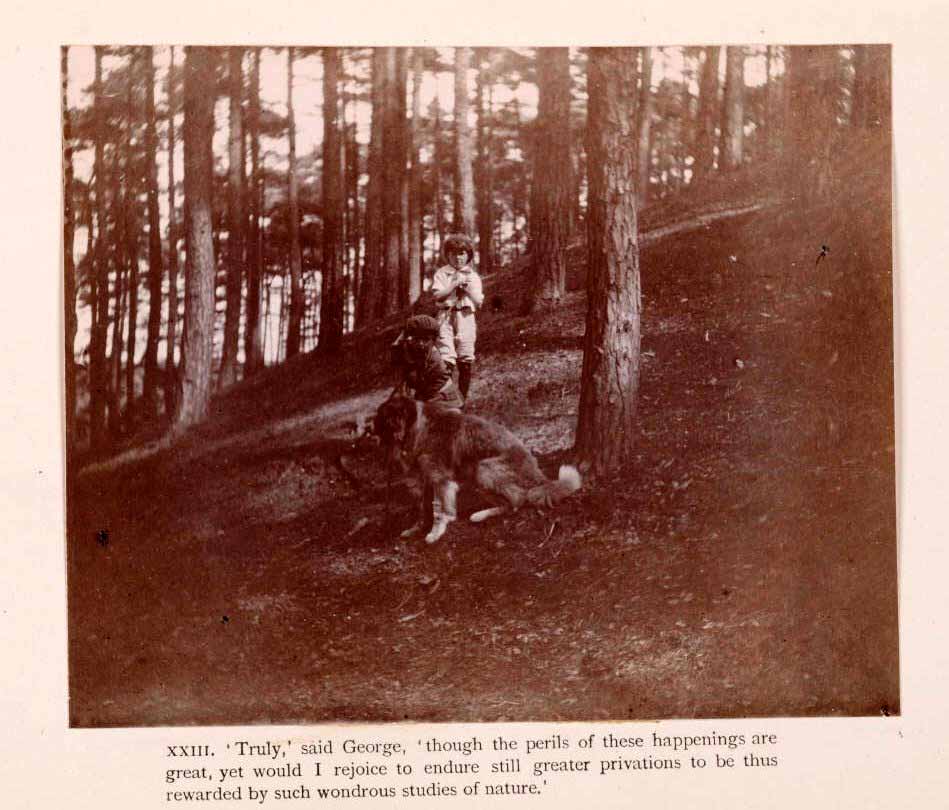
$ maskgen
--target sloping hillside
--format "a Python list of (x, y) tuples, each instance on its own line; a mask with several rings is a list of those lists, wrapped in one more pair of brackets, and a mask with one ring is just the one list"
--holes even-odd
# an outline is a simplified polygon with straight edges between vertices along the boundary
[[(879, 197), (879, 161), (853, 161), (852, 181), (832, 205), (804, 216), (784, 207), (759, 210), (652, 241), (642, 252), (644, 340), (637, 453), (614, 479), (593, 481), (550, 513), (522, 512), (477, 526), (460, 521), (434, 547), (398, 539), (416, 507), (406, 482), (387, 483), (380, 459), (369, 450), (347, 460), (352, 479), (334, 463), (349, 420), (374, 409), (393, 384), (383, 352), (392, 330), (352, 340), (338, 361), (307, 355), (237, 387), (216, 402), (209, 422), (172, 447), (140, 446), (82, 472), (70, 506), (69, 556), (71, 719), (77, 726), (374, 720), (523, 720), (878, 713), (898, 711), (892, 342), (889, 201)], [(582, 251), (576, 251), (568, 301), (555, 314), (517, 315), (524, 274), (504, 273), (492, 283), (501, 308), (480, 318), (480, 355), (470, 408), (515, 429), (551, 471), (570, 455), (579, 390), (584, 310)], [(462, 515), (478, 508), (479, 496), (469, 487), (459, 497)]]

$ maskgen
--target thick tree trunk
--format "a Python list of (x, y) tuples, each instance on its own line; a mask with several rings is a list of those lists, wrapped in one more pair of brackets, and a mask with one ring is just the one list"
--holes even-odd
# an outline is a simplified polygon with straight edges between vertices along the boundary
[(726, 78), (724, 102), (724, 149), (722, 167), (725, 172), (734, 171), (741, 167), (743, 156), (744, 96), (744, 50), (742, 46), (727, 46), (726, 51)]
[(63, 250), (65, 338), (64, 352), (65, 370), (65, 414), (68, 460), (71, 464), (73, 447), (75, 442), (76, 388), (75, 338), (77, 331), (76, 296), (76, 273), (74, 255), (75, 216), (73, 194), (74, 173), (73, 168), (73, 151), (71, 117), (68, 102), (68, 47), (61, 47), (61, 101), (63, 136), (63, 208), (64, 212), (63, 231)]
[(159, 408), (158, 395), (160, 382), (159, 377), (158, 354), (162, 316), (162, 285), (164, 273), (161, 238), (158, 194), (156, 117), (154, 87), (155, 77), (153, 48), (149, 46), (144, 49), (145, 77), (145, 138), (149, 260), (148, 291), (149, 304), (147, 328), (146, 348), (144, 358), (143, 405), (148, 418), (157, 418)]
[(614, 470), (630, 457), (637, 433), (636, 411), (640, 361), (641, 304), (635, 196), (635, 171), (634, 138), (629, 126), (632, 119), (635, 55), (630, 48), (592, 48), (589, 59), (588, 167), (589, 185), (588, 234), (588, 302), (576, 445), (577, 453), (596, 475)]
[(421, 195), (422, 173), (419, 150), (422, 133), (422, 115), (421, 92), (424, 69), (424, 54), (421, 47), (412, 48), (412, 114), (408, 140), (410, 168), (408, 202), (409, 206), (408, 225), (408, 296), (410, 304), (418, 300), (422, 291), (422, 248), (421, 233), (423, 208)]
[(444, 201), (442, 181), (442, 165), (444, 158), (442, 142), (441, 106), (437, 81), (433, 103), (433, 131), (434, 135), (433, 158), (433, 211), (435, 231), (434, 250), (435, 255), (434, 262), (437, 267), (445, 234), (444, 213)]
[(262, 196), (259, 160), (260, 147), (259, 138), (260, 116), (260, 84), (259, 73), (261, 49), (255, 48), (251, 71), (248, 118), (251, 161), (251, 173), (249, 193), (250, 207), (250, 235), (247, 253), (248, 274), (246, 319), (245, 324), (245, 377), (253, 374), (263, 366), (264, 358), (261, 324), (262, 266), (262, 236), (260, 224)]
[(695, 164), (694, 177), (696, 182), (704, 181), (711, 175), (714, 169), (715, 156), (714, 151), (715, 143), (716, 113), (719, 108), (718, 99), (719, 80), (718, 76), (719, 62), (719, 46), (706, 48), (700, 81), (699, 106), (695, 152)]
[(337, 352), (342, 341), (344, 309), (342, 277), (343, 267), (343, 223), (344, 199), (340, 158), (340, 138), (338, 114), (339, 51), (335, 48), (323, 48), (323, 167), (322, 184), (323, 232), (322, 281), (319, 347), (321, 351)]
[(227, 206), (228, 230), (227, 250), (226, 305), (221, 367), (217, 384), (219, 389), (232, 385), (237, 379), (243, 278), (245, 213), (244, 208), (244, 187), (243, 80), (242, 64), (244, 49), (232, 46), (228, 50), (229, 124)]
[(216, 267), (213, 248), (212, 225), (214, 105), (214, 50), (206, 47), (189, 47), (186, 52), (184, 97), (185, 103), (184, 141), (185, 149), (185, 192), (187, 204), (187, 252), (184, 332), (181, 397), (176, 420), (176, 431), (181, 431), (206, 417), (210, 402), (215, 304), (214, 300)]
[(166, 349), (164, 391), (165, 413), (169, 419), (175, 414), (177, 407), (179, 383), (176, 367), (175, 356), (177, 341), (179, 300), (178, 291), (178, 234), (176, 204), (176, 190), (175, 157), (176, 152), (175, 119), (177, 104), (175, 92), (176, 73), (175, 64), (175, 47), (171, 46), (167, 97), (168, 111), (168, 204), (169, 208), (168, 239), (168, 259), (169, 263), (168, 284), (168, 309), (166, 335)]
[(371, 118), (371, 130), (367, 169), (368, 177), (365, 236), (365, 256), (357, 303), (356, 324), (360, 328), (376, 320), (382, 302), (383, 262), (383, 191), (385, 183), (383, 153), (385, 135), (386, 48), (374, 48), (372, 61)]
[(455, 91), (454, 114), (455, 156), (455, 177), (453, 201), (453, 231), (471, 236), (475, 233), (475, 210), (471, 138), (468, 117), (470, 106), (468, 92), (468, 73), (471, 57), (471, 49), (466, 47), (456, 47), (455, 52)]
[[(636, 186), (638, 207), (643, 208), (649, 201), (651, 166), (651, 132), (653, 100), (651, 89), (653, 56), (651, 48), (640, 48), (641, 62), (639, 100), (636, 106), (637, 124), (636, 141), (638, 145), (636, 164)], [(635, 82), (635, 69), (632, 74)]]
[(787, 167), (787, 187), (794, 192), (799, 203), (806, 206), (814, 203), (827, 196), (831, 187), (833, 166), (831, 153), (836, 127), (836, 100), (839, 89), (837, 48), (830, 46), (797, 46), (790, 49), (789, 71), (790, 109), (790, 151)]
[(479, 270), (482, 276), (492, 272), (494, 261), (493, 254), (494, 250), (493, 241), (494, 226), (493, 205), (492, 146), (492, 111), (490, 101), (486, 112), (485, 85), (485, 75), (482, 69), (482, 58), (479, 54), (477, 61), (476, 107), (477, 117), (477, 157), (475, 181), (477, 201), (478, 246)]
[(288, 206), (289, 230), (290, 305), (285, 356), (288, 360), (300, 352), (301, 332), (304, 310), (302, 274), (302, 258), (300, 245), (298, 191), (298, 183), (296, 173), (296, 139), (293, 100), (294, 47), (287, 47), (287, 123), (289, 147), (288, 162)]
[(536, 144), (534, 150), (534, 167), (531, 191), (530, 250), (533, 281), (529, 295), (528, 308), (558, 306), (566, 293), (566, 251), (569, 238), (573, 170), (571, 154), (569, 48), (538, 48), (537, 53), (537, 67), (539, 91)]

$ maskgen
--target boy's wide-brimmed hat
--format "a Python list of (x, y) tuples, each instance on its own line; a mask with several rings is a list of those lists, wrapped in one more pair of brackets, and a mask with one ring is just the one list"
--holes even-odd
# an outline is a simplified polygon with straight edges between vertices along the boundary
[(447, 260), (450, 250), (465, 250), (468, 256), (468, 262), (472, 261), (474, 257), (474, 246), (472, 240), (464, 234), (451, 234), (446, 237), (443, 246), (443, 252)]
[(416, 315), (411, 317), (406, 321), (405, 328), (406, 334), (418, 337), (437, 337), (439, 330), (439, 322), (433, 317), (426, 315)]

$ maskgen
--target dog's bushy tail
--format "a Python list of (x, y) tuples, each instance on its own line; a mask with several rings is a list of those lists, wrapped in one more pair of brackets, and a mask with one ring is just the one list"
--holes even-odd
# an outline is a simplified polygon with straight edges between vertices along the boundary
[(566, 497), (580, 488), (583, 483), (579, 472), (573, 465), (561, 465), (557, 480), (550, 480), (545, 483), (530, 489), (527, 494), (527, 502), (535, 506), (550, 506)]

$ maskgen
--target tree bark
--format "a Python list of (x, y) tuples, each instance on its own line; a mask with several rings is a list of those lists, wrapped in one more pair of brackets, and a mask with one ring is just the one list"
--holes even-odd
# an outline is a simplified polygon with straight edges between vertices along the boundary
[(367, 164), (368, 180), (365, 235), (365, 255), (357, 302), (356, 324), (360, 328), (376, 320), (382, 301), (382, 276), (384, 263), (383, 244), (383, 189), (385, 185), (383, 151), (385, 135), (386, 48), (374, 48), (372, 60), (371, 115), (371, 129), (369, 151)]
[(493, 271), (494, 257), (493, 235), (494, 231), (493, 201), (492, 144), (492, 111), (490, 101), (485, 111), (485, 78), (482, 49), (476, 49), (477, 74), (476, 95), (477, 127), (477, 158), (475, 180), (477, 203), (478, 245), (479, 271), (483, 276)]
[(188, 47), (186, 51), (184, 101), (185, 191), (187, 206), (187, 250), (184, 335), (181, 390), (181, 396), (176, 417), (176, 431), (180, 432), (207, 416), (210, 401), (215, 304), (214, 300), (216, 267), (213, 247), (212, 226), (214, 104), (215, 88), (214, 49), (206, 47)]
[(323, 48), (323, 169), (322, 184), (323, 232), (322, 281), (319, 347), (321, 351), (333, 353), (338, 351), (342, 340), (344, 309), (342, 277), (343, 267), (343, 222), (344, 200), (340, 154), (340, 138), (338, 114), (339, 51), (335, 48)]
[(787, 165), (787, 188), (793, 191), (799, 203), (808, 206), (827, 196), (830, 190), (832, 178), (831, 153), (836, 125), (836, 100), (839, 89), (837, 48), (833, 46), (797, 46), (790, 49), (789, 66), (790, 142), (791, 148)]
[(133, 49), (129, 61), (126, 90), (125, 190), (123, 213), (125, 218), (126, 248), (128, 267), (128, 324), (126, 374), (126, 402), (125, 419), (126, 427), (130, 427), (133, 421), (135, 397), (135, 362), (137, 339), (139, 268), (139, 223), (137, 215), (137, 177), (135, 176), (132, 149), (134, 112), (133, 103), (134, 71), (138, 61), (138, 54)]
[[(652, 48), (640, 48), (641, 61), (639, 101), (636, 107), (637, 113), (637, 126), (636, 141), (638, 145), (636, 165), (637, 175), (636, 179), (637, 201), (639, 208), (644, 207), (649, 201), (651, 165), (651, 130), (653, 101), (651, 89), (652, 77)], [(635, 82), (635, 69), (632, 76)]]
[(596, 475), (615, 470), (628, 459), (634, 445), (637, 430), (636, 413), (640, 360), (641, 304), (637, 231), (634, 140), (631, 126), (636, 54), (629, 48), (592, 48), (589, 59), (588, 167), (589, 183), (588, 236), (588, 302), (576, 445), (578, 455)]
[(405, 87), (396, 47), (384, 48), (385, 79), (383, 99), (384, 133), (382, 151), (383, 186), (382, 190), (383, 260), (382, 288), (376, 318), (383, 318), (400, 308), (402, 283), (401, 244), (402, 218), (402, 185), (405, 174), (404, 116), (400, 97), (404, 98)]
[(302, 258), (300, 244), (298, 195), (298, 183), (296, 173), (296, 139), (293, 100), (293, 81), (294, 47), (287, 47), (287, 121), (289, 148), (288, 161), (288, 206), (289, 228), (290, 303), (286, 347), (286, 360), (291, 358), (300, 352), (302, 322), (304, 310), (302, 274)]
[(156, 118), (154, 88), (155, 77), (153, 48), (149, 46), (144, 49), (145, 83), (145, 120), (146, 182), (148, 225), (149, 264), (148, 285), (148, 314), (146, 348), (144, 358), (143, 405), (146, 413), (151, 420), (157, 417), (159, 405), (158, 401), (159, 379), (158, 356), (162, 315), (162, 285), (164, 273), (161, 238), (158, 196)]
[(743, 156), (744, 96), (744, 50), (742, 46), (726, 46), (726, 79), (724, 99), (724, 146), (722, 169), (727, 172), (735, 171), (741, 167)]
[(571, 153), (569, 48), (538, 48), (537, 53), (539, 96), (536, 139), (530, 210), (530, 253), (533, 279), (527, 308), (558, 306), (566, 293), (566, 251), (569, 238), (573, 170)]
[(422, 135), (422, 115), (421, 92), (424, 69), (424, 54), (421, 47), (412, 48), (412, 114), (408, 140), (410, 153), (409, 200), (408, 231), (409, 235), (408, 252), (408, 296), (410, 305), (419, 299), (422, 291), (422, 248), (421, 233), (423, 208), (421, 195), (422, 173), (419, 150), (419, 145)]
[(262, 266), (262, 236), (260, 224), (262, 195), (259, 160), (260, 146), (259, 138), (260, 118), (260, 84), (259, 73), (261, 49), (255, 48), (251, 71), (248, 119), (251, 161), (251, 173), (249, 194), (250, 206), (250, 235), (247, 254), (248, 273), (246, 318), (245, 325), (245, 377), (253, 374), (263, 367), (264, 357), (261, 324), (261, 303), (263, 271)]
[(453, 201), (453, 231), (471, 236), (475, 233), (475, 212), (471, 140), (468, 119), (469, 108), (468, 85), (468, 73), (472, 49), (458, 46), (455, 50), (455, 90), (454, 113), (455, 155), (455, 179)]
[(77, 332), (76, 293), (77, 288), (74, 255), (75, 228), (73, 150), (71, 117), (68, 102), (68, 84), (69, 80), (68, 59), (68, 45), (61, 48), (61, 75), (63, 143), (63, 201), (64, 219), (63, 223), (65, 335), (64, 355), (65, 365), (65, 413), (68, 460), (67, 467), (71, 465), (76, 438), (75, 428), (76, 406), (76, 381), (75, 340)]
[(695, 182), (701, 182), (706, 180), (713, 174), (715, 158), (714, 152), (715, 142), (716, 112), (719, 108), (718, 101), (719, 80), (718, 76), (719, 60), (719, 46), (706, 48), (700, 81), (699, 106), (695, 152)]
[(175, 158), (176, 150), (175, 119), (177, 108), (177, 101), (175, 91), (176, 76), (175, 57), (175, 47), (171, 45), (167, 93), (168, 115), (168, 204), (169, 208), (168, 239), (168, 259), (169, 263), (168, 284), (168, 309), (166, 335), (166, 349), (164, 389), (165, 414), (167, 418), (172, 418), (177, 409), (179, 386), (175, 356), (177, 344), (179, 299), (178, 290), (178, 230), (176, 204), (176, 187)]
[(244, 207), (244, 176), (243, 91), (243, 79), (242, 64), (244, 48), (228, 47), (229, 123), (227, 204), (228, 233), (227, 250), (226, 301), (225, 322), (221, 366), (217, 386), (222, 389), (236, 382), (238, 374), (238, 357), (243, 279), (245, 214)]

